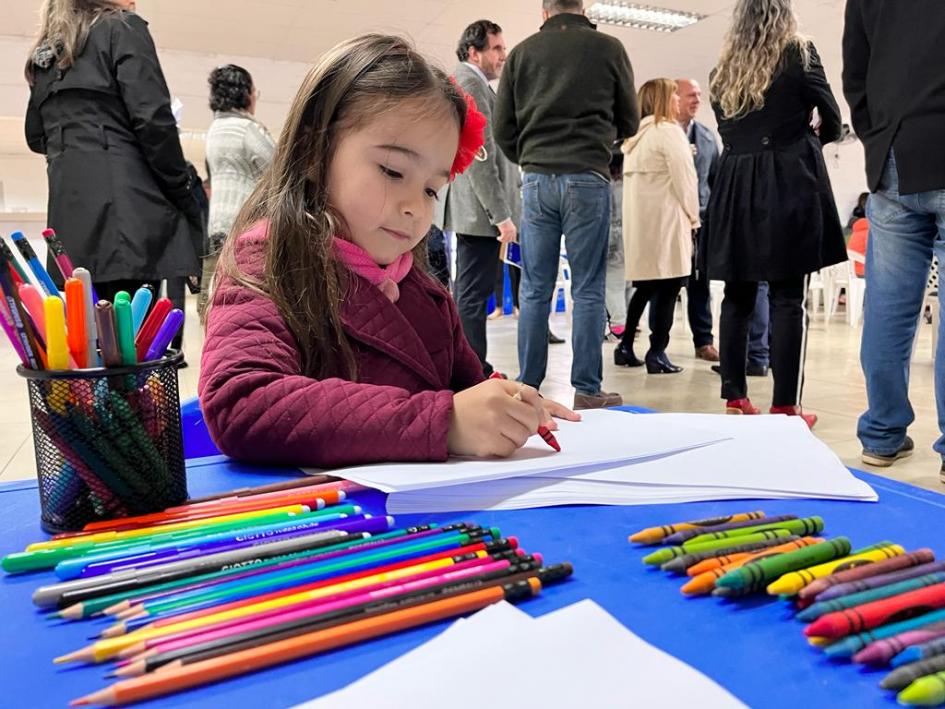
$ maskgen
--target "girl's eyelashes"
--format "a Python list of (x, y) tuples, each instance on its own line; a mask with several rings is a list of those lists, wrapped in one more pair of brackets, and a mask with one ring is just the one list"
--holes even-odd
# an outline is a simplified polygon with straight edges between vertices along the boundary
[[(379, 168), (382, 173), (390, 179), (397, 180), (404, 178), (402, 174), (383, 165), (379, 165)], [(427, 196), (432, 199), (438, 201), (438, 194), (436, 190), (430, 189), (426, 189)]]

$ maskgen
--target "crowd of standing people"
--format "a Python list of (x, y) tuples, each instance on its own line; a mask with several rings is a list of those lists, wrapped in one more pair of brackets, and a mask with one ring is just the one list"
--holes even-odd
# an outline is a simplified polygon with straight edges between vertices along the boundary
[[(494, 397), (515, 383), (481, 381), (497, 373), (487, 357), (487, 306), (511, 244), (521, 247), (514, 285), (518, 315), (518, 403), (544, 415), (575, 416), (567, 408), (537, 398), (546, 373), (562, 238), (570, 272), (573, 409), (600, 408), (623, 403), (603, 382), (603, 339), (606, 328), (619, 337), (613, 363), (663, 375), (683, 371), (666, 356), (678, 295), (685, 288), (695, 357), (714, 364), (726, 413), (760, 414), (748, 395), (748, 376), (774, 375), (770, 412), (799, 416), (812, 427), (817, 417), (802, 410), (809, 276), (848, 257), (821, 147), (841, 137), (841, 115), (815, 45), (800, 32), (791, 0), (739, 0), (707, 88), (721, 143), (697, 117), (704, 96), (697, 79), (650, 78), (637, 89), (630, 59), (621, 41), (596, 30), (580, 0), (542, 0), (542, 28), (509, 51), (499, 23), (480, 19), (462, 31), (449, 84), (405, 44), (379, 36), (359, 38), (328, 54), (303, 86), (278, 144), (254, 116), (259, 92), (246, 68), (220, 66), (208, 77), (213, 118), (206, 145), (208, 209), (196, 170), (186, 162), (154, 43), (132, 0), (44, 0), (41, 32), (25, 66), (31, 93), (25, 123), (28, 146), (48, 159), (50, 221), (75, 259), (90, 268), (100, 297), (148, 285), (202, 282), (201, 317), (214, 307), (219, 279), (257, 289), (271, 299), (301, 353), (301, 375), (353, 377), (364, 346), (389, 347), (354, 327), (349, 310), (313, 297), (338, 298), (351, 276), (369, 281), (394, 304), (413, 278), (409, 254), (428, 251), (446, 285), (443, 230), (456, 236), (454, 292), (460, 339), (449, 344), (455, 360), (476, 371), (460, 381), (428, 369), (417, 392), (439, 381), (455, 399), (448, 450), (504, 450), (521, 437), (507, 435), (501, 447), (475, 423), (474, 407), (500, 408), (527, 430), (537, 423)], [(866, 298), (862, 358), (870, 406), (858, 425), (864, 461), (884, 466), (910, 454), (909, 354), (932, 256), (944, 257), (945, 81), (937, 70), (942, 51), (945, 12), (935, 1), (847, 0), (843, 89), (867, 157), (869, 242), (865, 253)], [(379, 97), (419, 90), (454, 119), (456, 133), (430, 135), (461, 145), (454, 166), (420, 191), (430, 205), (406, 205), (397, 220), (411, 227), (377, 226), (403, 247), (392, 251), (369, 229), (356, 238), (368, 216), (339, 203), (352, 181), (333, 182), (326, 165), (299, 168), (310, 152), (333, 162), (356, 158), (326, 149), (330, 140), (355, 150), (352, 135), (371, 121), (324, 112), (323, 101), (363, 108), (358, 95), (325, 94), (339, 72), (350, 79), (346, 88)], [(716, 344), (711, 313), (709, 281), (725, 282)], [(390, 143), (384, 148), (416, 162), (437, 160), (440, 154)], [(940, 425), (945, 429), (945, 354), (936, 366)], [(648, 308), (650, 337), (642, 360), (634, 352), (634, 337)], [(411, 168), (380, 165), (390, 184), (407, 185)], [(316, 249), (298, 241), (304, 225), (325, 239)], [(253, 260), (231, 242), (244, 232)], [(245, 279), (240, 266), (251, 262), (257, 276)], [(308, 123), (324, 117), (323, 136)], [(408, 82), (396, 70), (421, 72)], [(945, 458), (945, 435), (934, 446)]]

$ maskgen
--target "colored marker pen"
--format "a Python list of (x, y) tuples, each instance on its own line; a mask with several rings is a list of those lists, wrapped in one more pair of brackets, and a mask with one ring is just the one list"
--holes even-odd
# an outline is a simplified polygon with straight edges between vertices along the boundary
[(67, 336), (68, 346), (78, 368), (84, 368), (88, 366), (88, 344), (86, 328), (84, 295), (82, 282), (78, 278), (71, 277), (66, 279), (65, 286), (66, 304)]
[(18, 231), (12, 234), (11, 237), (15, 245), (28, 264), (41, 288), (49, 296), (59, 296), (59, 291), (46, 270), (42, 265), (24, 234)]
[(134, 344), (132, 308), (130, 298), (126, 292), (121, 291), (116, 295), (114, 307), (119, 349), (123, 365), (135, 365), (137, 361)]
[(163, 357), (172, 340), (182, 326), (184, 319), (184, 313), (179, 309), (173, 309), (168, 315), (155, 337), (147, 353), (145, 361), (152, 361)]
[(64, 304), (59, 296), (47, 296), (44, 302), (44, 308), (46, 324), (46, 340), (48, 364), (50, 370), (69, 370), (69, 355), (67, 345)]
[(137, 333), (135, 343), (137, 356), (139, 361), (145, 361), (147, 353), (154, 338), (163, 323), (173, 307), (172, 302), (167, 298), (160, 298), (155, 303), (141, 328)]
[(83, 297), (85, 309), (88, 366), (96, 367), (101, 366), (101, 359), (97, 350), (98, 331), (95, 314), (95, 304), (97, 300), (91, 280), (91, 274), (87, 269), (80, 267), (73, 270), (73, 276), (81, 281), (83, 288)]
[(118, 339), (115, 321), (113, 304), (105, 300), (100, 300), (95, 307), (95, 315), (103, 362), (106, 367), (114, 367), (121, 366), (122, 359), (118, 344)]
[(132, 307), (133, 325), (134, 335), (136, 336), (140, 329), (144, 321), (153, 297), (153, 292), (149, 286), (141, 286), (136, 292), (131, 302)]

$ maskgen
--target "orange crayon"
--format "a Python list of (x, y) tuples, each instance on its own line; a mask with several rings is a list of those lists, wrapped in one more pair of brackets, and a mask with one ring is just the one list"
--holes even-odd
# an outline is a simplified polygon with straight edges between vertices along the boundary
[(629, 536), (629, 542), (648, 545), (659, 544), (665, 537), (680, 531), (715, 526), (723, 524), (761, 519), (766, 515), (762, 510), (713, 518), (674, 523), (643, 529)]

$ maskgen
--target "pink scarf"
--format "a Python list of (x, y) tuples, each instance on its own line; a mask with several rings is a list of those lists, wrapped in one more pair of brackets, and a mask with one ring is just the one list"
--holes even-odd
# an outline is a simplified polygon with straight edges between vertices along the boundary
[(367, 280), (380, 289), (383, 294), (393, 303), (397, 302), (399, 295), (398, 283), (407, 275), (413, 264), (412, 252), (405, 252), (392, 263), (386, 267), (379, 266), (363, 249), (351, 242), (334, 236), (333, 243), (336, 256), (349, 270)]

